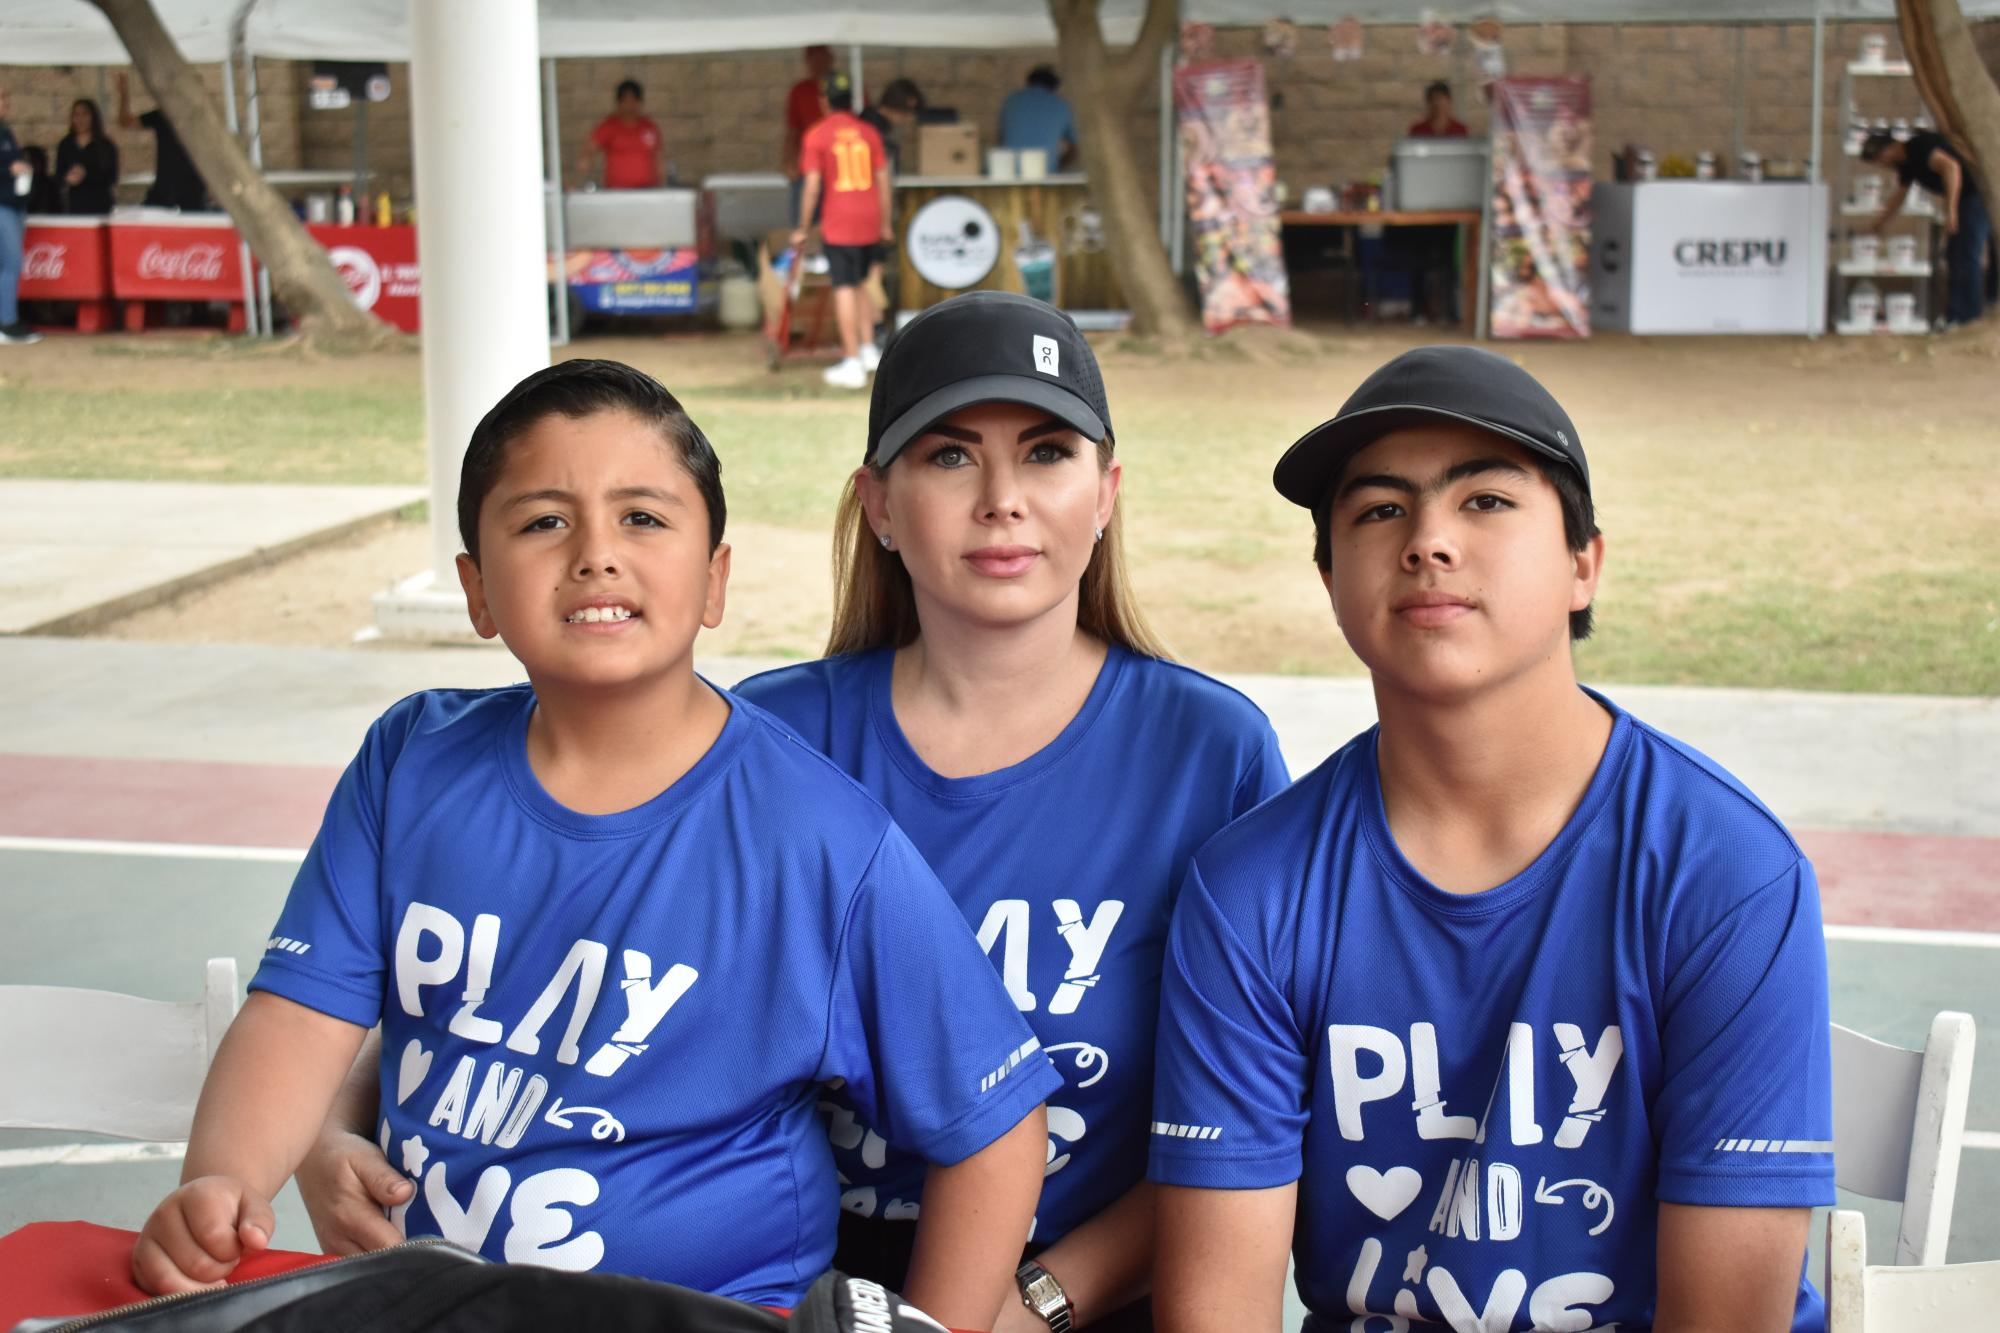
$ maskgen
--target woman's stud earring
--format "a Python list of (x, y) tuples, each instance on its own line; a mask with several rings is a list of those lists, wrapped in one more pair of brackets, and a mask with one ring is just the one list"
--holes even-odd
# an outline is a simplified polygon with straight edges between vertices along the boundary
[(879, 535), (878, 539), (883, 549), (888, 550), (892, 549), (890, 536), (887, 533)]
[(1094, 540), (1098, 542), (1102, 541), (1104, 534), (1103, 529), (1099, 528), (1094, 530)]

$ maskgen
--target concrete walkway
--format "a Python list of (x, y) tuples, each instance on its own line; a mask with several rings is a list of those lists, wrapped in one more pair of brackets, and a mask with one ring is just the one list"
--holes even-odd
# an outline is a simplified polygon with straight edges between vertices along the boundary
[(0, 480), (0, 511), (10, 516), (8, 540), (0, 550), (0, 634), (84, 632), (100, 623), (251, 566), (342, 535), (426, 496), (423, 487), (215, 484), (167, 482)]
[[(333, 782), (370, 722), (394, 700), (428, 686), (493, 686), (522, 678), (513, 657), (489, 646), (357, 651), (16, 638), (0, 642), (0, 834), (299, 848), (309, 841)], [(2000, 784), (1993, 779), (2000, 748), (2000, 700), (1613, 686), (1606, 691), (1635, 714), (1702, 750), (1742, 779), (1794, 830), (1819, 869), (1826, 919), (1841, 925), (2000, 932)], [(1293, 774), (1302, 774), (1374, 719), (1371, 694), (1360, 678), (1228, 677), (1271, 716)], [(700, 664), (709, 678), (726, 686), (776, 661), (718, 657)]]

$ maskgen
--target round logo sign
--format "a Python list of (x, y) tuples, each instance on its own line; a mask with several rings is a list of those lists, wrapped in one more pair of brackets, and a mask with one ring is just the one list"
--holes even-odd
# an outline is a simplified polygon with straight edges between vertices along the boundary
[(345, 282), (356, 305), (365, 310), (372, 310), (381, 294), (382, 282), (380, 270), (374, 258), (365, 251), (355, 247), (337, 245), (329, 250), (329, 258)]
[(954, 290), (973, 286), (985, 278), (1000, 258), (1000, 237), (997, 224), (987, 208), (963, 195), (942, 195), (924, 204), (909, 222), (904, 246), (918, 275), (937, 287)]

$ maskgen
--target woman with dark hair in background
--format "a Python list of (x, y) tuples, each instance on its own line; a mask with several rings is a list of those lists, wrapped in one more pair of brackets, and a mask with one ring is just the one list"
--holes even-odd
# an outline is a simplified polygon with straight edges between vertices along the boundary
[(63, 190), (63, 212), (71, 214), (105, 214), (110, 211), (119, 172), (119, 153), (116, 145), (106, 136), (101, 112), (94, 99), (76, 99), (70, 110), (70, 132), (57, 144), (54, 176)]

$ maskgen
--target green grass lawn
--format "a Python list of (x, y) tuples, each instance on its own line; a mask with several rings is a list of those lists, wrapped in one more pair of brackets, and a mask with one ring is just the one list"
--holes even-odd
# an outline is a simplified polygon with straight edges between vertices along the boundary
[[(2000, 376), (1991, 355), (1924, 354), (1770, 339), (1602, 340), (1585, 346), (1509, 348), (1564, 400), (1589, 448), (1610, 555), (1593, 639), (1577, 650), (1583, 674), (1605, 681), (2000, 695), (2000, 489), (1993, 469)], [(1180, 657), (1214, 670), (1350, 673), (1359, 669), (1337, 636), (1309, 560), (1310, 522), (1269, 489), (1269, 467), (1295, 435), (1333, 413), (1356, 381), (1409, 341), (1380, 337), (1323, 340), (1324, 355), (1247, 358), (1229, 352), (1178, 365), (1113, 350), (1104, 359), (1126, 478), (1123, 502), (1141, 601)], [(244, 355), (197, 341), (157, 351), (117, 340), (53, 340), (0, 363), (0, 477), (419, 484), (425, 478), (420, 363), (407, 354), (342, 361)], [(635, 361), (676, 390), (723, 455), (731, 523), (822, 534), (865, 437), (866, 397), (822, 390), (812, 363), (765, 374), (754, 339), (594, 340), (573, 350)], [(816, 653), (825, 617), (810, 607), (749, 648), (792, 656)], [(739, 544), (734, 606), (759, 596), (754, 548)]]

